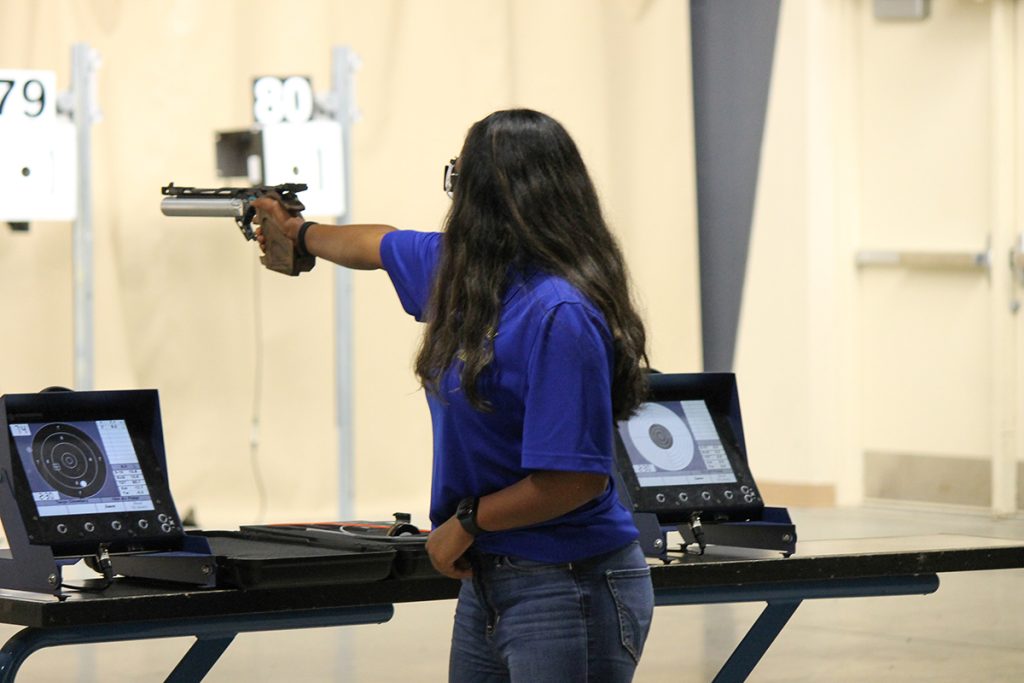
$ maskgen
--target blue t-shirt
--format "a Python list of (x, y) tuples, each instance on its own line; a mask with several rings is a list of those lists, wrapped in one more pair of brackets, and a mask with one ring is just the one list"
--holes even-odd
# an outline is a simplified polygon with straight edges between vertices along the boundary
[[(443, 376), (439, 388), (444, 400), (427, 392), (434, 438), (433, 472), (430, 519), (435, 527), (453, 515), (461, 498), (486, 495), (520, 481), (535, 470), (586, 472), (611, 476), (614, 465), (611, 377), (613, 365), (611, 336), (602, 313), (565, 279), (537, 272), (512, 283), (505, 295), (495, 338), (493, 362), (480, 374), (478, 387), (494, 409), (486, 413), (473, 408), (459, 389), (459, 364), (454, 364)], [(620, 548), (638, 536), (630, 513), (621, 505), (611, 479), (605, 492), (582, 507), (556, 519), (529, 527), (481, 534), (474, 543), (481, 551), (545, 562), (569, 562)], [(380, 256), (406, 312), (423, 322), (441, 249), (442, 234), (398, 230), (383, 236)]]

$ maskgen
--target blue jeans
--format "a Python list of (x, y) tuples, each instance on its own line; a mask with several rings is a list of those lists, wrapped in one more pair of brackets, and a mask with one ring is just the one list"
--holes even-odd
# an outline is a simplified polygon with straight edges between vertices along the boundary
[(631, 681), (651, 623), (654, 599), (649, 569), (637, 542), (618, 550), (579, 562), (563, 564), (547, 564), (470, 551), (474, 578), (463, 580), (456, 611), (449, 668), (450, 683), (510, 682), (515, 683), (573, 682), (614, 683)]

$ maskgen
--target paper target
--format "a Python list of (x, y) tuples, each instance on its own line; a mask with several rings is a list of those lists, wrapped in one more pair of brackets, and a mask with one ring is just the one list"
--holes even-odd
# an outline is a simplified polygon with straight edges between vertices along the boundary
[(643, 458), (660, 469), (670, 471), (680, 471), (687, 467), (693, 459), (695, 446), (692, 434), (682, 418), (665, 406), (653, 403), (647, 403), (627, 422), (628, 433), (634, 447)]
[(68, 497), (85, 498), (94, 495), (102, 488), (106, 478), (106, 465), (99, 448), (90, 436), (73, 426), (54, 422), (45, 426), (36, 433), (32, 443), (32, 456), (36, 469), (53, 488)]

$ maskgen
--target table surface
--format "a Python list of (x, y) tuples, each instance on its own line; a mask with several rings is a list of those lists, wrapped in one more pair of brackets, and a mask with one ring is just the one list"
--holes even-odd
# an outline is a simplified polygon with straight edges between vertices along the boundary
[[(759, 586), (800, 581), (830, 581), (877, 577), (906, 576), (964, 571), (1024, 568), (1024, 540), (941, 534), (928, 536), (799, 541), (795, 555), (785, 559), (779, 554), (710, 547), (704, 556), (687, 555), (672, 563), (652, 565), (652, 578), (656, 591), (699, 587)], [(427, 578), (252, 590), (222, 589), (194, 589), (117, 579), (107, 590), (97, 593), (73, 593), (63, 602), (50, 595), (0, 590), (0, 623), (47, 628), (103, 623), (118, 623), (308, 611), (326, 608), (448, 599), (456, 598), (460, 583), (449, 578)]]

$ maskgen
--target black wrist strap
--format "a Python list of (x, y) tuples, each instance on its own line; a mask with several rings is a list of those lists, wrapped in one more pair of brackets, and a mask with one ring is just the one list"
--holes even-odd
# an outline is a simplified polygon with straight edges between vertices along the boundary
[(297, 233), (296, 242), (296, 249), (299, 255), (303, 257), (311, 255), (307, 249), (305, 241), (307, 231), (309, 227), (317, 223), (313, 221), (305, 221), (300, 227)]
[(462, 527), (471, 535), (475, 537), (484, 532), (477, 523), (477, 516), (480, 498), (478, 497), (469, 497), (460, 501), (457, 509), (456, 516)]

